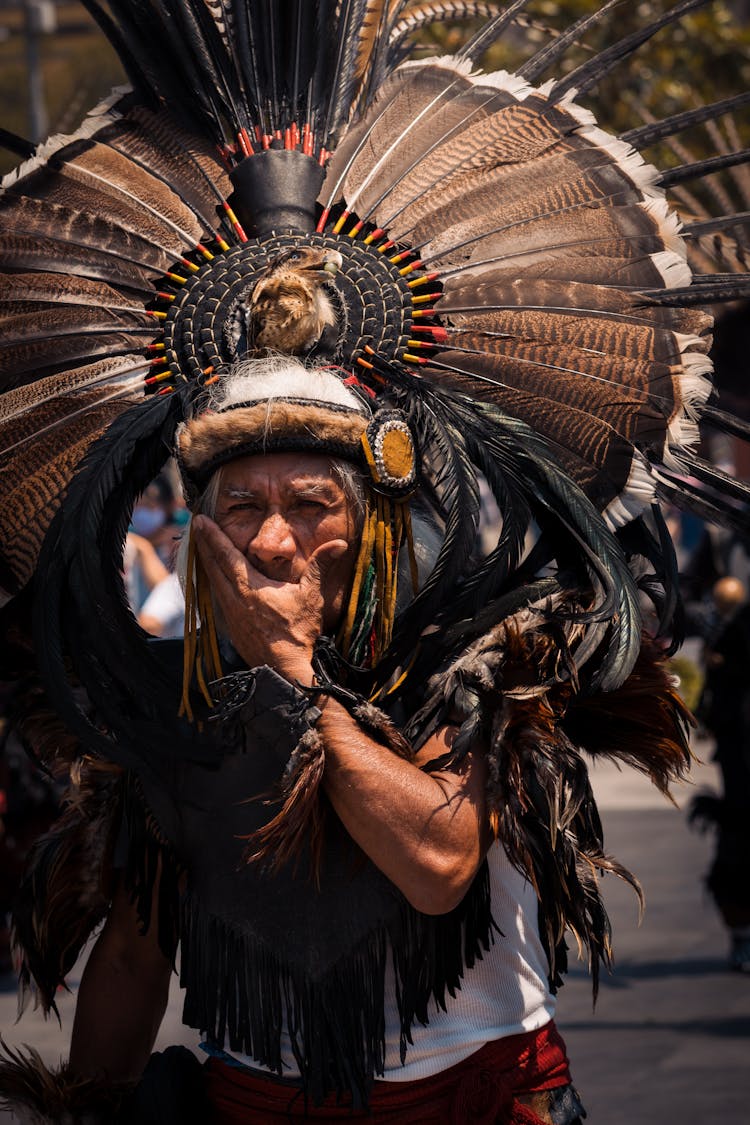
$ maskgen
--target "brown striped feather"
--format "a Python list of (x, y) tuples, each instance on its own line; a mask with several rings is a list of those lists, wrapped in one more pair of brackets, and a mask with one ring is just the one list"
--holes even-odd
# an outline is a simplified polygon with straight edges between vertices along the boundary
[[(0, 464), (5, 450), (10, 447), (15, 433), (17, 441), (25, 436), (20, 428), (2, 431), (3, 424), (52, 398), (56, 398), (69, 392), (101, 384), (113, 380), (129, 378), (135, 374), (147, 372), (149, 360), (138, 354), (128, 354), (122, 356), (106, 357), (91, 364), (66, 370), (4, 392), (0, 397)], [(37, 432), (32, 426), (31, 433)]]
[(102, 283), (76, 277), (44, 272), (33, 273), (0, 274), (0, 318), (40, 310), (46, 307), (82, 304), (117, 308), (128, 307), (141, 311), (144, 304), (136, 298), (120, 292)]
[(156, 269), (163, 262), (169, 262), (189, 248), (188, 241), (169, 228), (153, 222), (137, 208), (111, 208), (109, 197), (99, 191), (72, 193), (65, 192), (64, 185), (57, 185), (61, 188), (55, 199), (15, 193), (6, 195), (0, 205), (0, 231), (30, 233), (35, 232), (59, 241), (112, 252), (144, 265), (153, 264)]
[(41, 310), (16, 317), (6, 317), (0, 325), (0, 369), (3, 373), (3, 387), (9, 388), (78, 361), (114, 353), (120, 354), (144, 347), (154, 336), (154, 323), (143, 310), (120, 314), (101, 309), (75, 305)]
[[(11, 423), (14, 443), (25, 434), (37, 434), (53, 421), (58, 423), (52, 439), (42, 437), (21, 446), (18, 451), (2, 457), (3, 503), (0, 507), (0, 563), (11, 572), (15, 587), (5, 592), (11, 595), (21, 589), (33, 574), (44, 536), (71, 478), (90, 445), (121, 412), (134, 404), (131, 397), (102, 403), (99, 391), (87, 391), (54, 399), (32, 409)], [(67, 423), (59, 423), (67, 414), (76, 415)], [(0, 444), (6, 445), (0, 426)]]

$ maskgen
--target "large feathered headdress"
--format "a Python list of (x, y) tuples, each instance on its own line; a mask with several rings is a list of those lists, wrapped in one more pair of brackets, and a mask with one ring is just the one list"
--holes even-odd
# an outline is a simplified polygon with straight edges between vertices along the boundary
[[(127, 0), (84, 0), (124, 62), (133, 87), (97, 107), (74, 136), (52, 138), (5, 180), (0, 201), (0, 285), (2, 393), (0, 400), (0, 583), (10, 599), (34, 579), (48, 678), (62, 684), (68, 654), (111, 723), (126, 709), (134, 732), (164, 706), (165, 679), (126, 610), (119, 575), (120, 549), (132, 501), (172, 451), (178, 425), (202, 415), (212, 389), (239, 359), (281, 352), (352, 375), (378, 404), (400, 410), (419, 444), (424, 490), (441, 529), (442, 545), (416, 595), (401, 610), (391, 643), (373, 674), (372, 691), (398, 680), (407, 665), (425, 675), (508, 614), (541, 597), (581, 590), (578, 609), (590, 626), (578, 659), (590, 683), (607, 689), (624, 681), (638, 653), (640, 619), (633, 558), (646, 559), (651, 572), (640, 584), (656, 595), (665, 623), (674, 607), (668, 591), (668, 542), (654, 501), (661, 494), (690, 499), (704, 511), (744, 524), (748, 493), (695, 453), (700, 413), (738, 428), (710, 407), (710, 319), (701, 306), (749, 292), (748, 276), (692, 276), (680, 222), (667, 203), (664, 190), (748, 157), (734, 152), (659, 173), (636, 149), (724, 113), (744, 97), (643, 126), (620, 138), (604, 133), (578, 99), (650, 36), (701, 4), (684, 0), (559, 78), (553, 77), (565, 51), (599, 21), (615, 18), (612, 0), (536, 51), (515, 74), (478, 72), (475, 60), (522, 15), (527, 3), (434, 5), (398, 0)], [(406, 62), (406, 37), (431, 19), (483, 15), (483, 25), (456, 55)], [(477, 552), (480, 489), (488, 485), (502, 517), (493, 550)]]

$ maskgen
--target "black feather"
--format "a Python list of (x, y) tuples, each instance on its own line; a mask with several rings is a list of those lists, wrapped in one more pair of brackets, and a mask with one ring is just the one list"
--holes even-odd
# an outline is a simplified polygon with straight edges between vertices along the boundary
[(635, 51), (661, 29), (694, 10), (705, 6), (712, 0), (683, 0), (669, 11), (649, 24), (625, 37), (570, 72), (554, 86), (549, 96), (551, 101), (559, 101), (563, 95), (572, 89), (577, 90), (579, 96), (595, 85), (620, 62)]
[(721, 431), (750, 442), (750, 422), (744, 420), (739, 417), (712, 405), (706, 405), (701, 412), (701, 422)]
[(619, 6), (624, 0), (609, 0), (594, 13), (582, 16), (553, 41), (532, 56), (528, 61), (518, 68), (518, 74), (529, 82), (534, 84), (546, 69), (560, 58), (571, 44), (580, 42), (582, 36), (613, 8)]
[(659, 182), (665, 189), (684, 182), (704, 177), (727, 168), (748, 163), (750, 159), (750, 149), (745, 149), (738, 152), (732, 152), (708, 158), (675, 168), (660, 172)]
[[(175, 395), (156, 399), (121, 416), (91, 450), (70, 489), (66, 503), (53, 521), (40, 558), (38, 595), (35, 607), (35, 642), (40, 665), (54, 707), (91, 750), (127, 767), (142, 761), (137, 742), (147, 736), (161, 745), (163, 740), (154, 736), (160, 724), (174, 724), (180, 688), (149, 648), (128, 607), (121, 584), (122, 547), (134, 499), (159, 470), (169, 453), (184, 408), (180, 396)], [(98, 715), (118, 733), (114, 741), (82, 708), (71, 687), (66, 668), (69, 657), (86, 684)], [(122, 728), (125, 714), (130, 740)]]
[(646, 124), (620, 134), (621, 139), (640, 149), (679, 132), (738, 109), (750, 102), (750, 92), (744, 92), (710, 104), (678, 113), (659, 121)]
[(641, 294), (653, 305), (664, 307), (679, 307), (686, 308), (698, 306), (707, 306), (718, 302), (739, 300), (750, 296), (750, 274), (729, 274), (727, 275), (698, 275), (690, 286), (659, 290), (646, 290)]
[(474, 36), (469, 39), (457, 53), (457, 57), (474, 61), (493, 45), (523, 9), (528, 6), (529, 0), (515, 0), (499, 14), (483, 25)]
[(36, 145), (32, 142), (4, 128), (0, 128), (0, 146), (25, 160), (30, 158), (36, 153)]
[(732, 228), (750, 223), (750, 210), (746, 210), (727, 215), (719, 216), (715, 218), (685, 223), (682, 233), (688, 238), (698, 237), (714, 232), (731, 230)]

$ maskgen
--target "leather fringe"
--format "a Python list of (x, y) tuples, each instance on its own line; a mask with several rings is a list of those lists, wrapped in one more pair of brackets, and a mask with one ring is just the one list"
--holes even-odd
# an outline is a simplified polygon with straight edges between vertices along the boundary
[(401, 1053), (404, 1058), (414, 1022), (427, 1023), (428, 1002), (432, 999), (442, 1008), (459, 987), (463, 974), (492, 944), (495, 928), (490, 912), (488, 871), (485, 864), (461, 905), (448, 915), (435, 917), (419, 914), (404, 901), (398, 922), (391, 928), (380, 927), (341, 959), (325, 977), (291, 969), (277, 951), (207, 914), (196, 900), (185, 900), (182, 919), (181, 984), (187, 990), (183, 1021), (202, 1030), (215, 1045), (246, 1054), (281, 1076), (282, 1072), (280, 1029), (285, 1020), (306, 1096), (318, 1106), (328, 1094), (352, 1092), (355, 1109), (366, 1107), (373, 1077), (383, 1073), (385, 1049), (384, 988), (389, 946), (393, 952), (401, 1027)]

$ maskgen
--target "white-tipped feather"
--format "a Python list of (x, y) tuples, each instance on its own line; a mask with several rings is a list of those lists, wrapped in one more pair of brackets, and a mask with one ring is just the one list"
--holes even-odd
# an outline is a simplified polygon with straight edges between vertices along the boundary
[(658, 195), (644, 199), (640, 204), (641, 208), (648, 214), (657, 225), (660, 236), (665, 244), (665, 248), (676, 254), (685, 261), (687, 257), (687, 253), (685, 241), (681, 234), (682, 224), (678, 216), (670, 210), (666, 200), (663, 196)]
[(663, 250), (650, 255), (651, 261), (661, 276), (664, 288), (680, 288), (690, 285), (692, 278), (692, 273), (688, 265), (682, 257), (670, 250)]
[(39, 168), (43, 167), (61, 150), (74, 141), (92, 138), (105, 127), (118, 122), (122, 115), (118, 112), (110, 112), (126, 95), (132, 92), (129, 87), (118, 87), (113, 90), (110, 95), (99, 103), (84, 119), (75, 134), (56, 134), (51, 136), (38, 146), (34, 155), (5, 175), (0, 182), (0, 194)]
[[(683, 369), (675, 375), (678, 388), (679, 408), (668, 424), (667, 440), (663, 453), (663, 461), (668, 468), (679, 469), (682, 464), (680, 455), (691, 451), (697, 446), (700, 436), (698, 422), (701, 407), (708, 399), (712, 391), (712, 384), (706, 376), (712, 371), (713, 365), (708, 356), (702, 353), (683, 350), (682, 359)], [(683, 341), (690, 341), (692, 337), (682, 337)]]
[(510, 94), (519, 101), (523, 101), (531, 95), (538, 92), (534, 87), (516, 74), (512, 74), (504, 70), (500, 70), (486, 74), (471, 74), (472, 84), (480, 88), (492, 88)]
[(567, 101), (563, 107), (579, 123), (576, 132), (594, 147), (606, 152), (612, 159), (633, 182), (638, 189), (648, 196), (659, 194), (660, 190), (658, 186), (659, 172), (656, 167), (646, 162), (633, 146), (596, 125), (594, 116), (587, 110), (572, 101)]
[(602, 514), (609, 528), (614, 531), (625, 525), (643, 513), (655, 500), (655, 483), (650, 467), (644, 456), (635, 450), (628, 479), (621, 493), (611, 501)]

